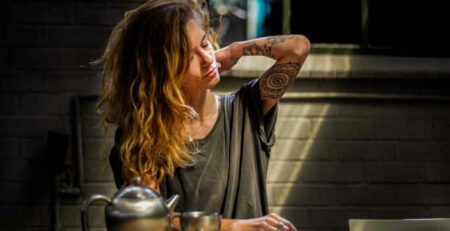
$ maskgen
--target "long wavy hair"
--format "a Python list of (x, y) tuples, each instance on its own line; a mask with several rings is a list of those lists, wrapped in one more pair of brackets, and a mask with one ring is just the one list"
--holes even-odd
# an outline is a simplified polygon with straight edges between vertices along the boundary
[(91, 63), (95, 65), (102, 64), (102, 88), (100, 97), (96, 107), (101, 119), (104, 129), (104, 140), (106, 139), (109, 124), (117, 125), (122, 134), (119, 149), (120, 157), (123, 164), (122, 175), (125, 184), (129, 184), (134, 176), (142, 176), (144, 184), (157, 188), (166, 174), (173, 178), (174, 168), (190, 166), (194, 153), (189, 146), (187, 126), (193, 114), (193, 109), (185, 104), (184, 96), (181, 87), (184, 75), (187, 71), (190, 64), (190, 47), (186, 27), (187, 22), (192, 19), (198, 22), (206, 32), (209, 39), (217, 49), (216, 37), (209, 27), (209, 15), (205, 8), (195, 1), (191, 0), (150, 0), (137, 8), (126, 12), (123, 18), (112, 30), (103, 55)]

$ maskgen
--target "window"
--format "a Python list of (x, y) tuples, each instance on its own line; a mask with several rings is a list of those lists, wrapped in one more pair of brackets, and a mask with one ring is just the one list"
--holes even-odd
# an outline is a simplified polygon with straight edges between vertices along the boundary
[(227, 12), (224, 16), (226, 29), (222, 41), (226, 44), (240, 40), (269, 35), (276, 35), (288, 33), (305, 34), (312, 42), (312, 53), (336, 53), (369, 54), (450, 57), (450, 36), (447, 32), (450, 24), (450, 1), (438, 0), (347, 0), (343, 1), (327, 0), (209, 0), (215, 14), (220, 6), (226, 6)]
[(344, 1), (322, 0), (309, 1), (299, 0), (291, 0), (290, 32), (304, 34), (313, 42), (313, 52), (352, 53), (371, 53), (395, 55), (426, 56), (450, 56), (450, 38), (447, 32), (450, 22), (450, 1), (432, 0), (349, 0)]
[(450, 6), (449, 1), (433, 0), (397, 0), (393, 1), (387, 0), (369, 0), (368, 37), (368, 43), (371, 48), (386, 49), (390, 49), (398, 51), (402, 53), (419, 53), (427, 55), (435, 55), (450, 56), (450, 45), (449, 47), (450, 37), (448, 31), (450, 27)]
[(343, 1), (327, 0), (319, 0), (309, 1), (295, 0), (291, 2), (291, 19), (290, 21), (291, 33), (304, 34), (314, 43), (343, 44), (361, 44), (361, 0), (347, 0)]

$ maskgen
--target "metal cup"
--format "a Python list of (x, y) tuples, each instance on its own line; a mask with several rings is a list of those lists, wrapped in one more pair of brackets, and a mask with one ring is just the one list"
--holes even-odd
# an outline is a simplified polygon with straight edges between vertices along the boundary
[(170, 225), (172, 229), (178, 231), (173, 225), (173, 219), (178, 218), (180, 219), (181, 231), (219, 231), (221, 227), (221, 215), (216, 212), (194, 211), (192, 212), (184, 212), (179, 215), (175, 215), (170, 218)]

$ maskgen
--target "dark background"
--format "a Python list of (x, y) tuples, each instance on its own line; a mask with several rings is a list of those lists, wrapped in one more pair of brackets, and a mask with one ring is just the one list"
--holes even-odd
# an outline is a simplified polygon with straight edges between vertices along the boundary
[[(349, 218), (405, 218), (450, 217), (450, 113), (449, 102), (450, 90), (448, 64), (448, 36), (444, 33), (448, 24), (448, 4), (443, 1), (399, 1), (395, 4), (379, 0), (369, 2), (369, 46), (351, 55), (341, 57), (343, 51), (313, 49), (299, 77), (281, 102), (277, 128), (277, 144), (273, 149), (268, 181), (269, 198), (271, 210), (287, 218), (303, 231), (348, 230), (347, 222)], [(113, 127), (108, 135), (106, 149), (101, 150), (102, 130), (94, 107), (100, 90), (99, 73), (89, 67), (88, 63), (101, 55), (111, 29), (122, 17), (125, 11), (137, 7), (141, 0), (38, 0), (5, 0), (0, 2), (0, 154), (0, 225), (4, 231), (66, 230), (71, 231), (80, 230), (80, 206), (83, 200), (95, 192), (111, 196), (116, 190), (107, 158), (112, 139)], [(291, 32), (307, 34), (313, 44), (361, 44), (360, 1), (291, 1)], [(227, 92), (237, 90), (242, 84), (256, 77), (253, 71), (241, 76), (225, 74), (216, 91)], [(245, 38), (245, 21), (228, 14), (232, 26), (224, 38), (224, 43)], [(90, 223), (95, 231), (104, 230), (103, 206), (97, 205), (90, 210)], [(269, 20), (273, 33), (280, 34), (280, 1), (273, 1), (273, 19)], [(348, 65), (350, 73), (328, 70), (331, 64)], [(401, 66), (391, 72), (383, 66)], [(313, 66), (320, 71), (311, 71)], [(422, 64), (430, 68), (419, 68)]]

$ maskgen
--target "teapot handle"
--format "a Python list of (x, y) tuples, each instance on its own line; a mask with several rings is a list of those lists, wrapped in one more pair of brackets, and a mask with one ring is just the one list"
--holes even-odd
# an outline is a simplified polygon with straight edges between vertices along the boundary
[(181, 218), (181, 215), (177, 215), (179, 214), (175, 215), (174, 215), (170, 217), (169, 222), (171, 229), (175, 231), (178, 231), (173, 224), (173, 221), (176, 217)]
[(96, 194), (95, 194), (83, 202), (81, 210), (81, 218), (82, 230), (85, 231), (90, 231), (90, 230), (88, 222), (88, 216), (87, 211), (88, 213), (88, 209), (94, 202), (99, 201), (103, 201), (107, 203), (107, 204), (111, 203), (111, 200), (107, 197), (102, 195)]

